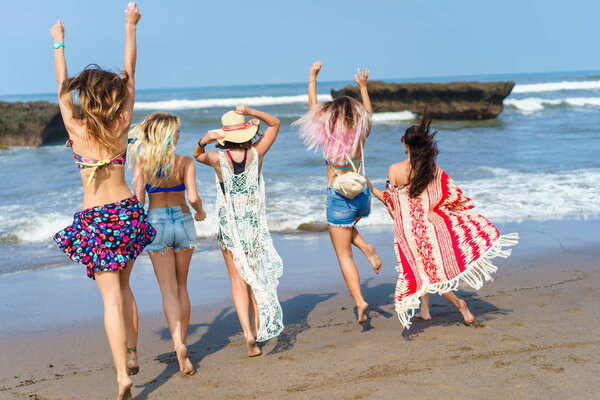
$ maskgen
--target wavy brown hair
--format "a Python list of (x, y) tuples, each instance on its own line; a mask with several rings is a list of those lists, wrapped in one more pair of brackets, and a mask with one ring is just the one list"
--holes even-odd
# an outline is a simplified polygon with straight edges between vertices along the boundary
[(90, 64), (77, 76), (64, 81), (60, 92), (60, 96), (66, 95), (72, 91), (76, 91), (80, 105), (87, 127), (87, 131), (91, 138), (114, 154), (119, 150), (115, 138), (115, 123), (120, 116), (121, 107), (127, 98), (128, 94), (126, 85), (129, 78), (126, 72), (120, 75), (104, 70), (96, 64)]
[(435, 177), (436, 171), (436, 159), (439, 152), (437, 147), (437, 143), (434, 138), (438, 130), (431, 131), (430, 126), (432, 120), (427, 117), (427, 107), (423, 114), (420, 125), (414, 125), (408, 128), (404, 135), (404, 142), (408, 147), (410, 152), (411, 176), (409, 183), (409, 196), (412, 198), (418, 197)]

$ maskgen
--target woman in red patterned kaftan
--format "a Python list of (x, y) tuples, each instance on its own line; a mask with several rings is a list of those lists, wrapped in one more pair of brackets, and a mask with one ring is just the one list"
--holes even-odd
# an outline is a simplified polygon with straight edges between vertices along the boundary
[[(470, 198), (464, 195), (447, 174), (435, 164), (438, 152), (434, 136), (437, 132), (430, 132), (429, 122), (424, 114), (422, 124), (409, 127), (402, 139), (408, 159), (390, 166), (388, 173), (388, 182), (385, 193), (373, 188), (372, 193), (385, 204), (394, 221), (394, 248), (399, 264), (397, 268), (399, 273), (395, 294), (396, 311), (403, 326), (408, 328), (415, 310), (421, 306), (420, 318), (430, 319), (428, 299), (429, 293), (439, 293), (458, 308), (467, 324), (473, 323), (474, 318), (468, 309), (465, 301), (456, 297), (453, 292), (461, 281), (478, 290), (497, 269), (490, 261), (496, 257), (508, 257), (511, 250), (504, 247), (515, 245), (518, 239), (518, 234), (500, 235), (497, 229), (484, 216), (468, 211), (475, 207)], [(423, 295), (423, 305), (419, 300)]]

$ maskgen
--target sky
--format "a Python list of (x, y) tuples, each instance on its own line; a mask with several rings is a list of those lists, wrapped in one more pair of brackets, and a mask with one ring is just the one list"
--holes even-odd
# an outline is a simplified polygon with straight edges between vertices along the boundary
[[(383, 1), (325, 0), (279, 1), (265, 0), (243, 1), (142, 0), (137, 3), (143, 16), (137, 28), (138, 37), (137, 89), (241, 85), (301, 82), (307, 80), (308, 70), (313, 61), (322, 60), (324, 68), (319, 78), (324, 81), (350, 80), (358, 66), (368, 66), (372, 79), (501, 74), (562, 71), (600, 70), (599, 21), (600, 1), (594, 0), (425, 0), (395, 0)], [(3, 43), (0, 55), (0, 95), (55, 92), (52, 40), (48, 29), (60, 18), (65, 24), (65, 44), (69, 75), (75, 75), (91, 62), (116, 71), (122, 68), (125, 36), (124, 26), (126, 1), (54, 0), (31, 0), (24, 2), (0, 0), (3, 19), (0, 30)]]

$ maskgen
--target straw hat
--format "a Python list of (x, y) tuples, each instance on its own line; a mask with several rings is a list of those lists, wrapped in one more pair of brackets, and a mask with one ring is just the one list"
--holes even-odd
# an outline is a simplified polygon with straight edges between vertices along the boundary
[(245, 116), (234, 111), (229, 111), (223, 115), (221, 119), (223, 128), (221, 129), (212, 130), (212, 132), (216, 132), (224, 136), (217, 140), (222, 146), (226, 141), (234, 143), (243, 143), (252, 139), (256, 134), (259, 128), (260, 120), (256, 119), (252, 119), (247, 122), (245, 120)]

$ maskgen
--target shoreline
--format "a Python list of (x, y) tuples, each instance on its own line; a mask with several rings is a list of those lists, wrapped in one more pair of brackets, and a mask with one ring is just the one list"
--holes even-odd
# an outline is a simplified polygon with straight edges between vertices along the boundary
[[(94, 281), (85, 276), (85, 267), (71, 262), (64, 256), (66, 263), (59, 267), (51, 267), (0, 274), (0, 320), (5, 321), (0, 326), (0, 341), (16, 333), (26, 335), (30, 332), (40, 332), (89, 325), (102, 320), (103, 311), (101, 299)], [(275, 246), (284, 261), (284, 271), (278, 291), (280, 298), (313, 290), (348, 294), (327, 232), (311, 233), (300, 233), (273, 234)], [(518, 245), (513, 248), (513, 256), (506, 260), (497, 258), (500, 276), (513, 268), (512, 257), (517, 256), (530, 263), (549, 252), (558, 252), (568, 249), (588, 248), (598, 244), (596, 239), (600, 234), (600, 220), (566, 220), (497, 224), (501, 233), (519, 232), (521, 237)], [(215, 307), (231, 304), (229, 280), (217, 241), (200, 241), (191, 262), (188, 283), (193, 315)], [(396, 266), (397, 262), (392, 246), (394, 227), (358, 226), (368, 242), (375, 246), (382, 259), (383, 269), (379, 275), (375, 275), (363, 255), (354, 248), (355, 260), (363, 283), (367, 281), (395, 283), (397, 278)], [(131, 284), (138, 306), (140, 317), (162, 315), (160, 292), (149, 257), (145, 251), (135, 264), (131, 279)], [(44, 299), (41, 303), (35, 299)], [(33, 292), (37, 297), (31, 298)]]
[[(599, 227), (597, 220), (568, 224), (555, 222), (521, 225), (521, 241), (508, 260), (497, 260), (499, 270), (494, 282), (486, 284), (478, 293), (468, 290), (456, 293), (467, 301), (478, 323), (465, 327), (457, 310), (439, 296), (431, 296), (432, 322), (414, 319), (411, 328), (403, 331), (394, 310), (393, 295), (397, 275), (391, 263), (396, 257), (381, 244), (392, 239), (387, 233), (360, 228), (362, 233), (377, 245), (385, 263), (382, 275), (371, 275), (361, 255), (356, 257), (366, 300), (370, 303), (370, 324), (364, 329), (357, 324), (353, 304), (345, 287), (326, 234), (312, 238), (276, 238), (276, 246), (288, 262), (280, 287), (285, 326), (281, 336), (264, 344), (262, 357), (248, 360), (238, 321), (228, 291), (223, 300), (206, 304), (194, 303), (190, 325), (189, 344), (190, 356), (199, 373), (187, 379), (180, 376), (162, 311), (140, 312), (140, 374), (134, 377), (134, 399), (257, 398), (301, 399), (328, 397), (344, 399), (451, 398), (538, 398), (551, 397), (582, 398), (594, 390), (600, 390), (600, 383), (593, 378), (600, 373), (600, 361), (597, 356), (600, 331), (600, 249), (597, 244)], [(37, 330), (4, 332), (0, 337), (0, 399), (113, 398), (115, 376), (101, 319), (87, 309), (86, 318)], [(41, 291), (20, 294), (39, 307), (45, 301), (64, 308), (102, 308), (94, 285), (83, 285), (87, 279), (82, 269), (73, 274), (65, 273), (50, 284), (64, 283), (66, 288), (85, 286), (90, 297), (72, 305), (68, 300), (81, 292), (60, 295), (59, 287), (52, 299), (43, 299)], [(139, 284), (154, 278), (152, 271), (140, 267), (131, 278)], [(316, 273), (309, 266), (318, 259), (322, 274), (309, 279), (304, 275)], [(160, 305), (159, 289), (148, 288)], [(512, 226), (500, 223), (501, 233), (509, 233)], [(50, 315), (57, 320), (62, 317), (58, 309)], [(146, 300), (135, 289), (139, 305)], [(3, 303), (18, 307), (9, 297)], [(48, 287), (49, 280), (38, 279)]]

